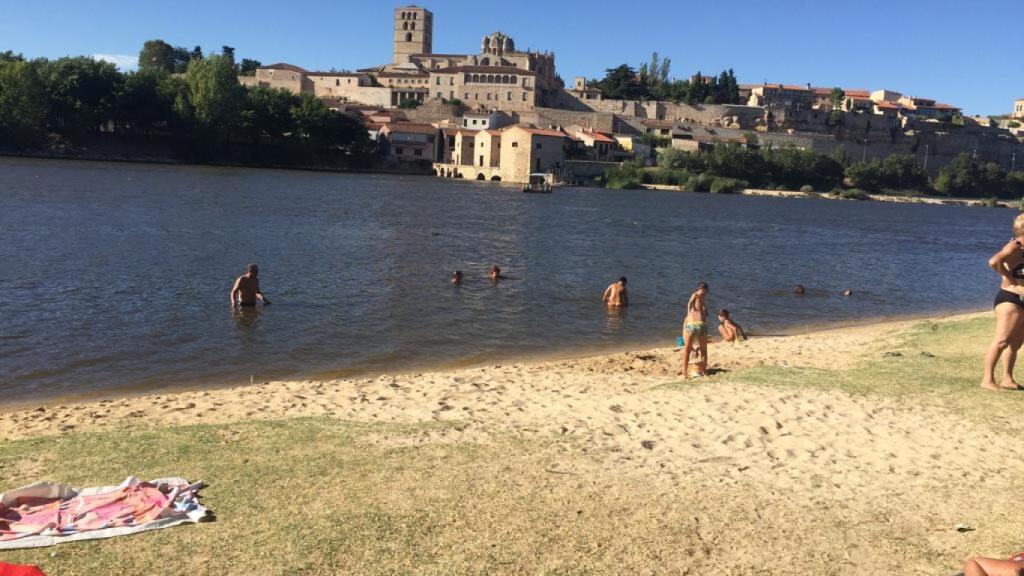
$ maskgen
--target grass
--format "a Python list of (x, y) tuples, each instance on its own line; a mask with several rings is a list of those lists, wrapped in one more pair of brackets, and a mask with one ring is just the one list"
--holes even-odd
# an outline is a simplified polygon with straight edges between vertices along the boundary
[[(119, 538), (4, 553), (3, 562), (39, 564), (48, 574), (65, 576), (93, 574), (206, 574), (229, 575), (429, 574), (786, 573), (786, 566), (851, 566), (840, 549), (820, 538), (825, 531), (890, 547), (895, 553), (933, 563), (936, 551), (897, 522), (877, 522), (839, 502), (820, 499), (813, 508), (796, 507), (775, 488), (721, 485), (713, 475), (694, 475), (671, 488), (647, 478), (606, 471), (569, 440), (500, 438), (486, 444), (415, 441), (439, 425), (357, 424), (324, 417), (72, 434), (0, 444), (0, 490), (46, 478), (81, 486), (113, 484), (132, 474), (146, 479), (175, 475), (209, 482), (203, 501), (217, 516), (217, 521)], [(991, 320), (981, 319), (951, 323), (924, 324), (891, 339), (852, 370), (827, 370), (762, 367), (714, 377), (753, 386), (832, 389), (910, 404), (954, 407), (972, 420), (996, 420), (1007, 433), (1016, 426), (1024, 395), (978, 393), (979, 354), (990, 336)], [(885, 518), (904, 518), (899, 499), (881, 499), (870, 507), (870, 514)], [(780, 541), (787, 552), (779, 557)]]

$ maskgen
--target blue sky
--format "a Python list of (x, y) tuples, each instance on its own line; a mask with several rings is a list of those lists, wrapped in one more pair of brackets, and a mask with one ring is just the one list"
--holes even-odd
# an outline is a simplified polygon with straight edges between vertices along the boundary
[[(435, 14), (434, 50), (440, 53), (476, 53), (483, 34), (500, 29), (511, 35), (520, 47), (554, 51), (558, 71), (567, 82), (577, 75), (594, 77), (623, 62), (638, 67), (654, 50), (672, 59), (672, 74), (684, 78), (699, 69), (705, 74), (732, 67), (742, 83), (775, 82), (870, 89), (886, 88), (956, 104), (971, 114), (1009, 113), (1014, 99), (1024, 97), (1024, 62), (1020, 32), (1022, 0), (903, 0), (843, 2), (800, 0), (759, 1), (687, 0), (650, 0), (639, 2), (526, 0), (457, 2), (453, 0), (418, 0)], [(10, 49), (30, 57), (74, 54), (103, 55), (130, 62), (146, 39), (162, 38), (173, 44), (214, 50), (225, 44), (234, 46), (239, 57), (253, 57), (265, 63), (285, 61), (311, 69), (352, 69), (387, 62), (391, 55), (391, 16), (397, 2), (339, 0), (247, 1), (177, 0), (173, 2), (149, 2), (137, 0), (51, 1), (0, 0), (0, 51)]]

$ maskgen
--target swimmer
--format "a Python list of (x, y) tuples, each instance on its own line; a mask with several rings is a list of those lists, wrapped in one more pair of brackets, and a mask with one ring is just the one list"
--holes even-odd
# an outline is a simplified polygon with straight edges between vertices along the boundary
[(602, 302), (609, 308), (628, 307), (628, 295), (626, 287), (627, 283), (627, 278), (623, 275), (617, 282), (610, 285), (605, 291), (602, 297)]
[(248, 264), (245, 274), (236, 279), (229, 296), (231, 307), (240, 306), (249, 307), (256, 306), (257, 300), (261, 300), (266, 305), (272, 304), (264, 295), (260, 288), (258, 276), (259, 270), (257, 264)]
[(454, 285), (461, 285), (463, 278), (463, 273), (458, 270), (454, 272), (450, 281)]
[(731, 320), (728, 309), (723, 309), (718, 312), (719, 332), (725, 342), (734, 342), (748, 339), (742, 327)]
[(804, 286), (800, 284), (797, 284), (794, 288), (794, 294), (798, 296), (803, 296), (806, 294), (806, 290)]
[(500, 267), (495, 265), (490, 268), (488, 276), (493, 283), (506, 277), (502, 276)]

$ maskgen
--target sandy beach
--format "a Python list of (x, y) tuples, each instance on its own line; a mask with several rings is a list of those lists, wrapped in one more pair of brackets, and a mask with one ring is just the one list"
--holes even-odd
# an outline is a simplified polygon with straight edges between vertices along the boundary
[[(619, 493), (625, 507), (640, 494), (658, 497), (635, 506), (664, 521), (698, 525), (657, 544), (690, 547), (653, 565), (626, 559), (626, 564), (643, 573), (814, 573), (818, 574), (941, 573), (970, 553), (1007, 553), (1015, 540), (1024, 548), (1011, 495), (1024, 460), (1024, 442), (1012, 417), (1019, 404), (1016, 394), (1002, 394), (1003, 405), (967, 384), (954, 396), (924, 383), (906, 391), (885, 362), (931, 362), (965, 351), (954, 335), (965, 324), (984, 334), (988, 313), (927, 320), (902, 321), (710, 346), (712, 378), (683, 383), (677, 375), (679, 353), (671, 348), (541, 363), (516, 363), (452, 371), (348, 380), (289, 382), (38, 407), (0, 413), (0, 439), (36, 441), (98, 431), (144, 431), (195, 425), (215, 425), (218, 441), (230, 440), (232, 425), (313, 416), (368, 426), (357, 446), (382, 451), (469, 445), (482, 450), (511, 450), (510, 461), (517, 461), (521, 445), (533, 464), (520, 471), (600, 490), (601, 499)], [(1, 475), (6, 486), (34, 481), (46, 467), (46, 459), (13, 462)], [(872, 387), (862, 390), (854, 373), (872, 362)], [(918, 350), (916, 340), (945, 332), (951, 333)], [(961, 534), (952, 528), (962, 522), (979, 530)], [(985, 346), (980, 337), (970, 340), (970, 352)]]

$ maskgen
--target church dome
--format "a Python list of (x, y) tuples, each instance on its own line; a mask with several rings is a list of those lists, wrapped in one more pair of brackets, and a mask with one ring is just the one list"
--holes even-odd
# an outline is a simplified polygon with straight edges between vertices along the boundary
[(498, 31), (483, 37), (482, 52), (488, 54), (500, 55), (509, 52), (514, 52), (516, 47), (512, 38), (500, 31)]

